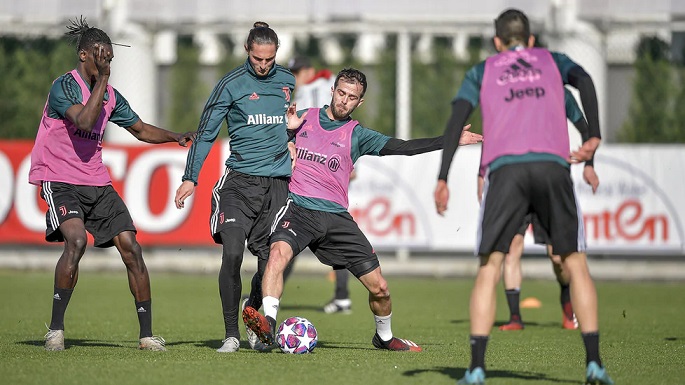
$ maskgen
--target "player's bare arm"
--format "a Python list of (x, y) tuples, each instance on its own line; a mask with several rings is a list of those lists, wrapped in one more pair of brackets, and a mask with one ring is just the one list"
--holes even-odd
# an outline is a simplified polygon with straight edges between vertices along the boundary
[(583, 170), (583, 178), (586, 183), (592, 187), (593, 194), (596, 193), (597, 189), (599, 185), (599, 179), (593, 166), (587, 165), (586, 164)]
[(482, 205), (482, 198), (484, 186), (484, 179), (483, 177), (479, 175), (478, 177), (477, 184), (477, 197), (480, 205), (481, 203)]
[(184, 204), (185, 200), (193, 194), (195, 190), (195, 183), (189, 180), (185, 180), (179, 187), (176, 192), (175, 199), (174, 201), (177, 209), (184, 208)]
[(79, 104), (74, 105), (66, 111), (66, 118), (70, 120), (77, 128), (83, 131), (91, 132), (100, 115), (110, 73), (110, 64), (113, 57), (111, 46), (99, 44), (95, 44), (91, 53), (81, 49), (79, 53), (79, 58), (82, 64), (78, 70), (86, 72), (81, 74), (90, 79), (92, 89), (90, 98), (85, 105)]
[(434, 199), (437, 213), (442, 216), (447, 209), (447, 204), (449, 200), (449, 189), (446, 180), (439, 179), (437, 183), (436, 188), (434, 192)]
[(145, 142), (154, 144), (170, 142), (178, 142), (179, 145), (185, 147), (191, 142), (195, 140), (196, 132), (188, 132), (181, 134), (166, 130), (144, 122), (139, 120), (135, 123), (126, 129), (139, 140)]

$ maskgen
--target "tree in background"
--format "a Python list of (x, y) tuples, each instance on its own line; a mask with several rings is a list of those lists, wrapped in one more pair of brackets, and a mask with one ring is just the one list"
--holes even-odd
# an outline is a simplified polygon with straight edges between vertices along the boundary
[(203, 106), (209, 94), (208, 86), (200, 80), (201, 68), (199, 61), (199, 48), (193, 44), (191, 38), (180, 38), (178, 42), (177, 61), (172, 65), (170, 82), (171, 106), (168, 110), (167, 125), (171, 130), (178, 132), (192, 131), (197, 128)]
[(54, 79), (74, 68), (76, 64), (76, 57), (73, 46), (62, 40), (42, 38), (38, 39), (21, 39), (4, 37), (0, 39), (0, 104), (0, 139), (15, 139), (19, 138), (34, 139), (49, 90)]
[(674, 74), (673, 67), (669, 60), (669, 47), (667, 43), (657, 37), (644, 37), (639, 43), (637, 49), (637, 58), (634, 66), (636, 71), (633, 87), (633, 97), (630, 105), (628, 118), (622, 129), (618, 134), (619, 141), (634, 143), (669, 143), (685, 141), (685, 132), (676, 125), (674, 119), (674, 111), (682, 107), (682, 103), (679, 107), (674, 104), (678, 90), (674, 84)]
[(674, 105), (673, 123), (673, 129), (679, 134), (682, 142), (683, 137), (685, 134), (685, 49), (683, 49), (683, 54), (679, 57), (683, 58), (681, 62), (676, 64), (676, 75), (678, 79), (679, 89), (678, 95), (676, 97)]

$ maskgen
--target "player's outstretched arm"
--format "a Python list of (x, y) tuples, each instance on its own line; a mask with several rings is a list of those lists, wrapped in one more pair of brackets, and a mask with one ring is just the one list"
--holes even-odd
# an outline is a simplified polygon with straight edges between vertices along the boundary
[[(444, 136), (429, 138), (421, 138), (409, 140), (404, 140), (395, 138), (391, 138), (381, 150), (379, 154), (383, 156), (390, 155), (404, 155), (408, 156), (415, 155), (442, 149), (444, 145)], [(482, 141), (482, 135), (470, 132), (471, 124), (464, 126), (458, 142), (460, 146), (478, 143)]]
[(156, 144), (170, 142), (178, 142), (179, 145), (185, 147), (196, 138), (196, 132), (188, 132), (181, 134), (166, 130), (144, 122), (139, 119), (136, 123), (126, 129), (139, 140), (144, 142)]

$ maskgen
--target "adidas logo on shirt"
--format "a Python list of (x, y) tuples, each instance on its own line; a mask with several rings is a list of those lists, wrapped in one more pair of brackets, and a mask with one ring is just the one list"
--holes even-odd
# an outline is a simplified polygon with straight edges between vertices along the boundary
[(299, 136), (304, 138), (308, 138), (307, 132), (305, 131), (303, 131)]
[(146, 313), (146, 312), (145, 308), (141, 306), (141, 308), (140, 306), (137, 310), (138, 313)]
[(249, 100), (258, 100), (259, 98), (259, 96), (255, 93), (257, 92), (253, 92), (249, 98)]

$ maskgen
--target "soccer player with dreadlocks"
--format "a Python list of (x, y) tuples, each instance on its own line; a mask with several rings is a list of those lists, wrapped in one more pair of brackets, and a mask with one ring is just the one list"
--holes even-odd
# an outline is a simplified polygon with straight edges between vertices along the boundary
[(85, 252), (87, 241), (86, 231), (93, 235), (95, 247), (116, 247), (127, 269), (130, 290), (134, 297), (140, 326), (139, 349), (158, 351), (166, 350), (164, 340), (152, 334), (152, 313), (149, 275), (142, 256), (141, 248), (136, 239), (136, 229), (126, 205), (112, 186), (110, 176), (102, 160), (102, 140), (108, 120), (123, 127), (139, 140), (148, 143), (176, 142), (184, 147), (194, 139), (195, 133), (178, 134), (143, 122), (131, 108), (125, 98), (108, 83), (113, 52), (111, 40), (103, 30), (92, 27), (82, 18), (70, 22), (66, 35), (75, 39), (78, 63), (75, 69), (57, 78), (53, 83), (43, 113), (32, 152), (29, 183), (41, 186), (41, 196), (49, 206), (46, 215), (46, 242), (64, 242), (64, 250), (56, 265), (51, 325), (45, 337), (45, 349), (51, 351), (64, 351), (64, 318), (67, 306), (78, 279), (78, 264)]

